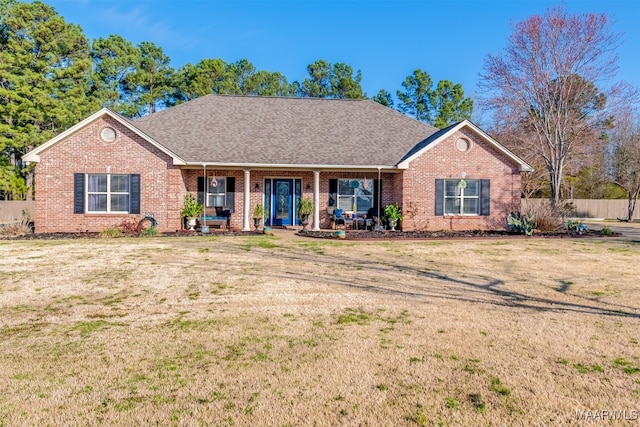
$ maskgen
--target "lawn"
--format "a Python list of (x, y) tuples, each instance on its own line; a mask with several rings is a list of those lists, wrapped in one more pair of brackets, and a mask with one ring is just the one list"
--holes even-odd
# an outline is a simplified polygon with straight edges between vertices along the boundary
[(377, 426), (582, 425), (616, 419), (615, 424), (637, 425), (640, 405), (640, 244), (617, 239), (503, 239), (358, 242), (250, 236), (192, 237), (30, 241), (0, 241), (0, 426), (43, 425), (140, 425), (213, 426), (362, 425)]

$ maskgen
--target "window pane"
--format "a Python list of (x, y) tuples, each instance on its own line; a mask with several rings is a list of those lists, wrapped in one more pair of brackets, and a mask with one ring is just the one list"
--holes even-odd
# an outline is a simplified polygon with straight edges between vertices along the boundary
[(351, 186), (351, 180), (344, 180), (340, 179), (342, 180), (338, 180), (338, 194), (341, 195), (351, 195), (353, 194), (353, 190)]
[(107, 175), (88, 175), (88, 192), (107, 192)]
[(357, 211), (360, 212), (366, 212), (373, 206), (372, 203), (372, 196), (358, 196), (356, 200), (357, 200)]
[(107, 194), (88, 194), (88, 212), (107, 212)]
[(111, 196), (111, 208), (110, 206), (111, 211), (129, 211), (129, 196), (125, 194), (115, 194)]
[(454, 180), (448, 180), (446, 181), (445, 182), (445, 196), (448, 197), (454, 197), (460, 194), (458, 186), (458, 181)]
[(464, 191), (465, 196), (478, 196), (479, 194), (479, 181), (477, 180), (467, 180), (466, 183), (466, 187)]
[(225, 196), (223, 195), (209, 194), (208, 201), (208, 206), (213, 207), (224, 207), (225, 205)]
[(224, 177), (215, 177), (215, 181), (213, 177), (209, 177), (208, 180), (208, 189), (207, 189), (209, 193), (222, 193), (226, 192), (226, 178)]
[(353, 207), (353, 198), (350, 196), (339, 196), (338, 199), (338, 207), (339, 209), (343, 209), (345, 211), (351, 211)]
[(129, 175), (111, 175), (111, 192), (129, 192)]
[(466, 214), (477, 214), (478, 212), (478, 198), (465, 198), (463, 201), (463, 213)]
[(450, 198), (449, 199), (445, 199), (445, 214), (459, 214), (460, 212), (460, 199), (456, 199)]

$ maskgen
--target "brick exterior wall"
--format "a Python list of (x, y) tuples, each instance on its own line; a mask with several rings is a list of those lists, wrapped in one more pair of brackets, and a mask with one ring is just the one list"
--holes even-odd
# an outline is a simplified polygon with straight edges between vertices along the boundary
[[(100, 231), (125, 221), (138, 221), (145, 212), (152, 212), (158, 220), (158, 231), (174, 231), (181, 228), (180, 210), (185, 191), (185, 183), (181, 170), (174, 166), (171, 158), (107, 115), (84, 127), (40, 154), (40, 160), (35, 169), (35, 208), (34, 221), (37, 232), (55, 232)], [(141, 174), (141, 215), (117, 214), (74, 214), (74, 173)], [(118, 137), (112, 142), (106, 142), (101, 139), (100, 132), (106, 125), (115, 128)]]
[[(506, 218), (509, 212), (520, 209), (521, 177), (517, 166), (472, 131), (464, 128), (450, 136), (412, 161), (409, 168), (396, 180), (397, 186), (402, 188), (401, 206), (405, 215), (402, 225), (403, 230), (441, 230), (504, 229), (506, 225)], [(490, 179), (490, 216), (447, 215), (435, 217), (435, 179), (461, 179), (464, 173), (465, 179)], [(470, 142), (470, 148), (463, 153), (455, 147), (455, 141), (462, 137)]]
[[(181, 169), (173, 164), (171, 158), (108, 116), (103, 116), (40, 154), (41, 161), (35, 167), (35, 210), (34, 217), (36, 232), (100, 231), (126, 220), (138, 221), (148, 212), (153, 213), (158, 222), (158, 231), (175, 231), (183, 228), (180, 212), (186, 192), (197, 193), (197, 181), (204, 173), (203, 169)], [(463, 129), (444, 140), (411, 162), (409, 169), (392, 173), (382, 173), (381, 211), (387, 204), (398, 202), (406, 217), (401, 224), (402, 230), (433, 230), (504, 229), (508, 213), (520, 208), (520, 174), (517, 166), (472, 131)], [(141, 215), (117, 214), (74, 214), (74, 173), (141, 174)], [(461, 179), (464, 173), (465, 179), (489, 179), (491, 183), (490, 216), (435, 216), (435, 179)], [(251, 170), (250, 175), (249, 227), (253, 229), (251, 215), (256, 204), (263, 203), (264, 183), (266, 178), (302, 179), (302, 195), (313, 200), (313, 171), (285, 171)], [(320, 176), (320, 228), (329, 228), (330, 218), (327, 212), (330, 179), (378, 179), (378, 172), (331, 172), (321, 171)], [(230, 222), (231, 228), (242, 229), (244, 219), (244, 170), (206, 169), (206, 176), (235, 177), (235, 202)], [(99, 134), (106, 125), (116, 129), (117, 140), (104, 143)], [(465, 153), (456, 149), (455, 142), (461, 136), (471, 142), (470, 147)]]

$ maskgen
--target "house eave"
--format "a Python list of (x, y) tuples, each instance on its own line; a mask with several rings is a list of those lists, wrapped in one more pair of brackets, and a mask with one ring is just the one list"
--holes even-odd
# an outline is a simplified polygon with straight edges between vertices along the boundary
[(347, 170), (352, 171), (377, 171), (378, 169), (386, 171), (394, 171), (400, 169), (395, 165), (343, 165), (321, 164), (290, 164), (256, 163), (241, 163), (219, 162), (206, 162), (191, 161), (183, 163), (185, 169), (204, 168), (235, 169), (252, 170), (304, 170), (333, 171)]

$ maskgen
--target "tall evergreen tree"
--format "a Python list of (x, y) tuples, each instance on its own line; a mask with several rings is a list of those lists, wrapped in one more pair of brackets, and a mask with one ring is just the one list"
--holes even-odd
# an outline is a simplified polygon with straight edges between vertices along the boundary
[(402, 84), (404, 91), (397, 91), (397, 96), (399, 101), (398, 110), (407, 115), (411, 116), (417, 120), (432, 123), (433, 119), (430, 104), (432, 80), (428, 73), (424, 72), (420, 69), (416, 69), (411, 76), (408, 76)]
[(446, 80), (440, 80), (436, 88), (431, 94), (430, 103), (435, 114), (433, 125), (438, 128), (443, 128), (466, 119), (470, 119), (473, 109), (473, 100), (470, 98), (465, 98), (463, 89), (461, 84), (454, 84), (450, 81)]
[(13, 0), (0, 0), (0, 170), (0, 198), (23, 198), (27, 173), (20, 163), (20, 157), (26, 152), (76, 123), (97, 107), (88, 96), (91, 64), (89, 44), (80, 27), (66, 22), (53, 8), (39, 1), (24, 3)]
[(162, 48), (148, 41), (143, 41), (137, 47), (140, 53), (139, 59), (135, 64), (135, 70), (129, 74), (126, 80), (126, 93), (130, 98), (132, 107), (127, 114), (131, 116), (141, 116), (154, 113), (159, 108), (165, 107), (170, 101), (173, 90), (172, 85), (174, 78), (174, 71), (170, 65), (170, 58), (164, 54)]
[(92, 44), (91, 54), (93, 61), (93, 71), (91, 80), (92, 90), (92, 95), (98, 99), (103, 107), (107, 107), (122, 114), (131, 113), (133, 105), (127, 96), (127, 81), (135, 70), (135, 64), (140, 62), (140, 51), (130, 42), (118, 35), (111, 35), (105, 39), (101, 38), (95, 39)]
[(394, 105), (394, 102), (392, 98), (392, 95), (382, 88), (376, 95), (372, 97), (373, 101), (393, 109)]

